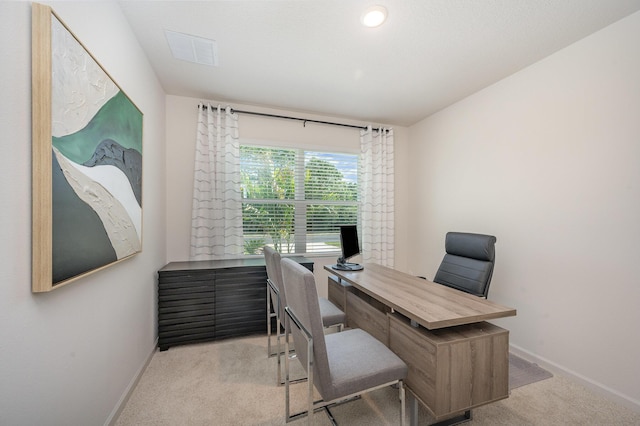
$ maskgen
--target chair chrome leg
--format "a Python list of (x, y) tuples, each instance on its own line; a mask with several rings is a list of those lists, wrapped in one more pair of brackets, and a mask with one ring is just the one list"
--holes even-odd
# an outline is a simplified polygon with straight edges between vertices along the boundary
[(313, 353), (313, 339), (309, 337), (307, 344), (307, 355), (308, 395), (308, 422), (309, 426), (311, 426), (312, 419), (314, 412), (314, 403), (313, 392), (314, 388), (313, 381), (313, 370), (314, 366)]
[[(303, 377), (295, 379), (292, 379), (290, 376), (289, 381), (290, 384), (294, 384), (301, 383), (307, 381), (307, 377)], [(280, 355), (281, 356), (285, 356), (290, 360), (296, 359), (298, 357), (297, 356), (294, 351), (290, 350), (291, 351), (287, 354), (286, 355), (283, 351)], [(285, 384), (285, 381), (281, 379), (281, 381), (279, 381), (278, 386), (281, 386)], [(284, 334), (280, 336), (284, 338)]]
[(404, 383), (403, 381), (399, 381), (399, 388), (400, 410), (400, 424), (401, 426), (405, 426), (406, 421), (405, 420), (405, 392)]
[(280, 331), (281, 329), (281, 325), (279, 315), (276, 315), (276, 337), (277, 355), (276, 353), (277, 359), (277, 386), (281, 385), (282, 381), (281, 374), (281, 357), (282, 353), (281, 348), (281, 339), (280, 341), (281, 335)]
[(271, 293), (269, 284), (267, 282), (266, 289), (267, 294), (266, 297), (266, 303), (267, 325), (267, 336), (268, 340), (267, 349), (267, 356), (271, 358), (271, 320), (272, 316), (271, 311)]
[[(429, 426), (452, 426), (471, 421), (472, 419), (472, 411), (468, 410), (463, 413), (450, 418), (445, 419), (432, 424)], [(417, 426), (418, 422), (418, 405), (419, 403), (417, 397), (409, 390), (410, 395), (409, 400), (409, 408), (410, 426)]]
[[(272, 347), (272, 337), (273, 319), (280, 321), (280, 299), (278, 290), (268, 278), (267, 281), (266, 309), (267, 315), (267, 353), (268, 357), (276, 356), (280, 351), (278, 348), (278, 352), (273, 352)], [(279, 325), (276, 330), (276, 334), (280, 333), (281, 329)]]
[[(308, 417), (308, 422), (311, 422), (309, 412), (314, 413), (320, 411), (325, 411), (325, 412), (332, 424), (337, 426), (338, 423), (330, 410), (330, 408), (354, 401), (362, 398), (360, 393), (353, 394), (328, 402), (321, 399), (311, 402), (312, 409), (299, 412), (294, 414), (290, 414), (289, 408), (289, 400), (290, 394), (286, 393), (286, 423), (306, 417)], [(380, 389), (389, 386), (398, 384), (398, 382), (389, 382), (391, 383), (384, 384), (371, 389), (369, 390)], [(401, 403), (401, 410), (403, 417), (405, 412), (403, 406), (405, 405)], [(404, 386), (403, 388), (403, 392), (400, 397), (404, 400)], [(293, 381), (289, 381), (289, 384), (293, 384)], [(403, 426), (405, 423), (399, 423)]]
[(286, 330), (288, 330), (287, 326), (289, 323), (289, 319), (285, 318), (285, 351), (287, 354), (285, 357), (285, 421), (289, 423), (290, 417), (290, 392), (289, 371), (289, 367), (290, 363), (288, 354), (289, 350), (289, 334)]

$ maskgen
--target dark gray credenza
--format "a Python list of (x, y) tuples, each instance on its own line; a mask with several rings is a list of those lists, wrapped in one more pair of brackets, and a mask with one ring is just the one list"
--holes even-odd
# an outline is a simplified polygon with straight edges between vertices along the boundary
[[(158, 271), (158, 345), (161, 352), (172, 346), (201, 342), (260, 333), (266, 333), (266, 270), (264, 258), (246, 258), (248, 259), (171, 262)], [(297, 255), (291, 258), (313, 271), (313, 261)]]

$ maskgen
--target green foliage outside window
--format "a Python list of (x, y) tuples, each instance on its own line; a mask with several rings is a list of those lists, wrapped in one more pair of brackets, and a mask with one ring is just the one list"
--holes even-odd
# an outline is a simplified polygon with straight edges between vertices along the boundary
[[(352, 155), (302, 152), (298, 150), (270, 148), (241, 145), (241, 186), (243, 197), (243, 221), (246, 254), (258, 254), (263, 244), (272, 244), (276, 250), (286, 253), (296, 252), (294, 238), (296, 227), (296, 209), (298, 209), (298, 217), (305, 217), (305, 223), (297, 226), (303, 226), (306, 239), (304, 251), (335, 251), (339, 224), (357, 224), (358, 208), (357, 201), (358, 187), (353, 178), (347, 179), (344, 174), (334, 163), (332, 155), (340, 156), (342, 163), (350, 164), (351, 170), (357, 169), (357, 156)], [(298, 199), (296, 199), (296, 183), (298, 187)], [(299, 186), (304, 185), (304, 192)]]

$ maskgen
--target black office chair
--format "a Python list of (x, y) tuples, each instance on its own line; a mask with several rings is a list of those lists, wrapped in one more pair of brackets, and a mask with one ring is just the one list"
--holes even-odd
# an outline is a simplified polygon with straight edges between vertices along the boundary
[(433, 281), (477, 296), (487, 298), (495, 261), (495, 244), (497, 240), (495, 236), (479, 234), (455, 232), (447, 232), (445, 244), (446, 253)]

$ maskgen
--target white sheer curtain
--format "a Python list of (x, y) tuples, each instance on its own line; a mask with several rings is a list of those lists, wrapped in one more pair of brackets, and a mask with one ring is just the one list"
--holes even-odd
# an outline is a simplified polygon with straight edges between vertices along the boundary
[(360, 134), (361, 150), (359, 181), (360, 189), (361, 209), (362, 257), (364, 262), (371, 262), (390, 267), (394, 267), (394, 142), (393, 129), (372, 130), (370, 125), (366, 130), (362, 130)]
[(204, 260), (236, 257), (243, 253), (242, 205), (241, 201), (238, 126), (237, 115), (232, 113), (230, 108), (223, 109), (219, 106), (215, 107), (199, 104), (198, 111), (192, 213), (190, 260)]

